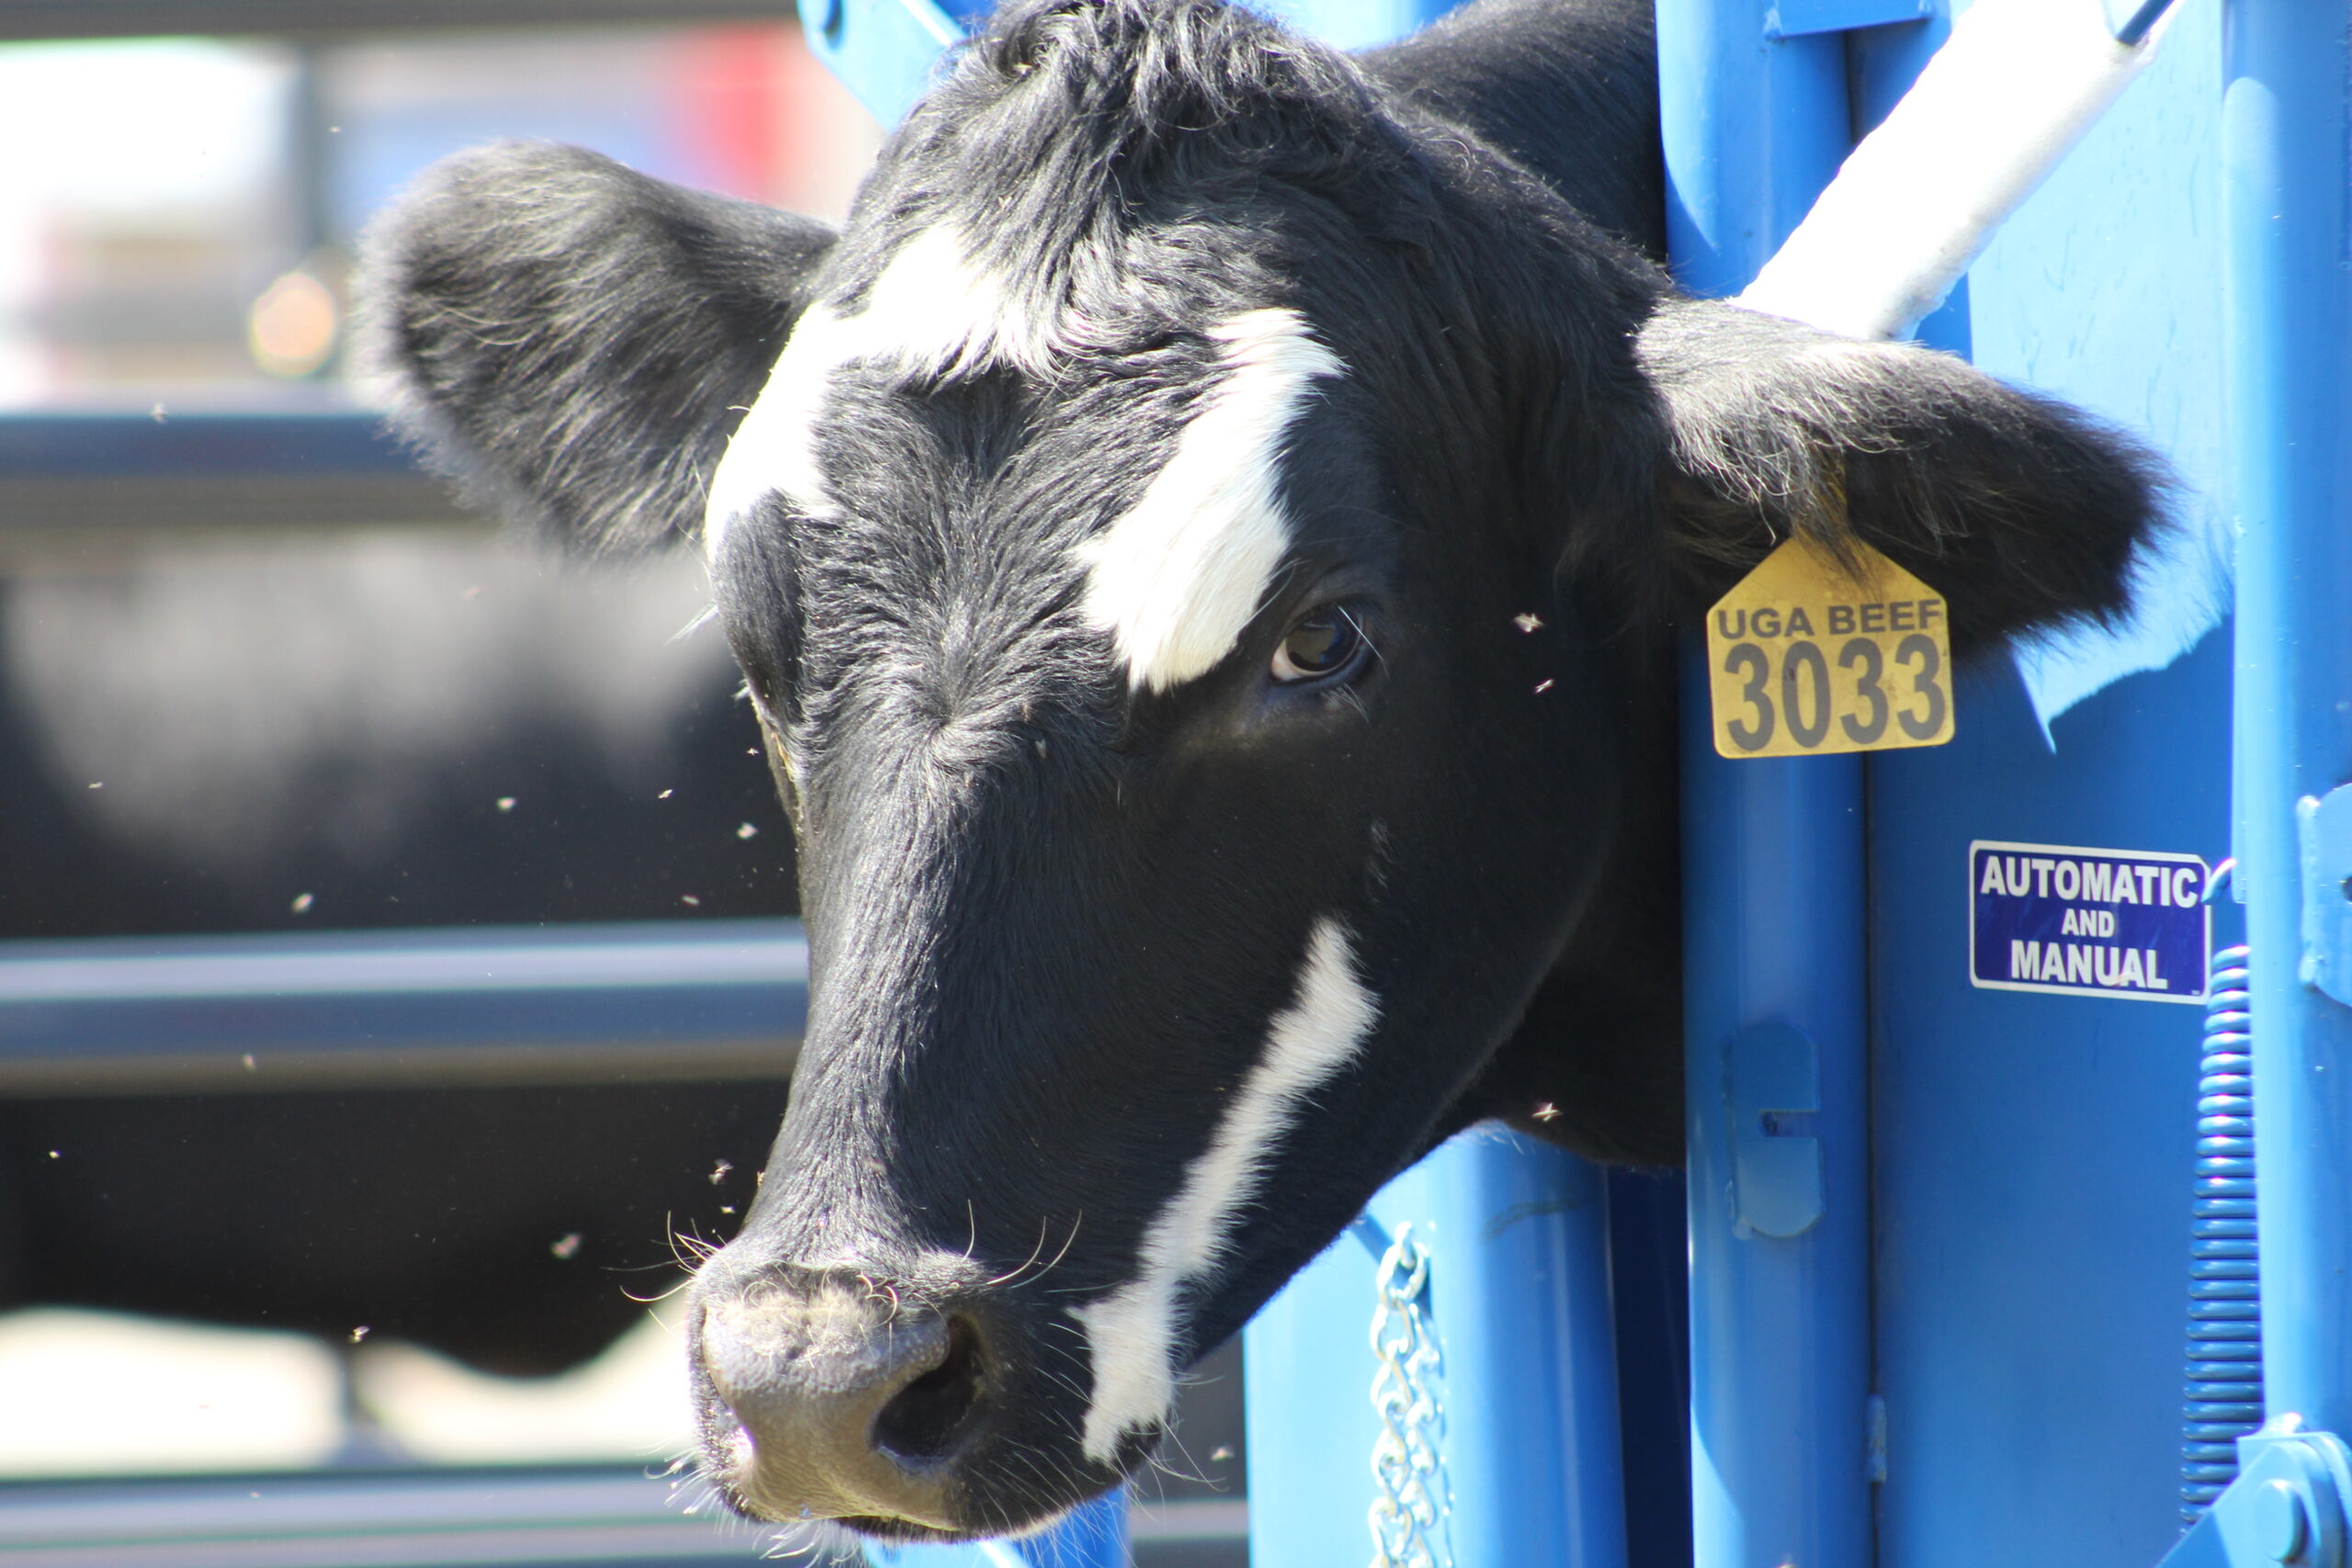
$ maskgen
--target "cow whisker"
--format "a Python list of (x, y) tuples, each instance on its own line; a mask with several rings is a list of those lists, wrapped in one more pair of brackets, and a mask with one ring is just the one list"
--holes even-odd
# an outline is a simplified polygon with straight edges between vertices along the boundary
[(692, 1271), (720, 1249), (720, 1244), (707, 1241), (689, 1231), (680, 1231), (665, 1223), (673, 1259), (679, 1267)]
[(813, 1565), (820, 1550), (826, 1550), (826, 1544), (810, 1533), (787, 1529), (779, 1531), (761, 1554), (762, 1561), (791, 1562), (805, 1557)]
[[(1053, 1258), (1043, 1265), (1031, 1279), (1031, 1283), (1041, 1280), (1065, 1259), (1083, 1221), (1083, 1210), (1075, 1217), (1069, 1234)], [(1038, 1247), (1024, 1263), (1007, 1274), (989, 1282), (991, 1286), (1010, 1282), (1034, 1264), (1041, 1252), (1049, 1224), (1049, 1219), (1041, 1220), (1041, 1234)]]
[(639, 1295), (626, 1287), (621, 1292), (624, 1297), (639, 1304), (650, 1307), (667, 1301), (690, 1288), (693, 1282), (691, 1277), (680, 1279), (670, 1287), (650, 1296)]
[[(1211, 1479), (1203, 1471), (1198, 1461), (1192, 1456), (1172, 1423), (1164, 1427), (1162, 1442), (1155, 1447), (1148, 1460), (1150, 1469), (1160, 1475), (1178, 1480), (1201, 1484), (1212, 1484)], [(1181, 1471), (1162, 1457), (1162, 1450), (1170, 1447), (1174, 1449), (1187, 1468)]]
[(698, 1267), (719, 1250), (719, 1245), (688, 1235), (682, 1234), (673, 1239), (682, 1254), (676, 1258), (680, 1265), (690, 1269)]
[(985, 1281), (985, 1288), (993, 1288), (1012, 1283), (1033, 1264), (1042, 1254), (1048, 1232), (1049, 1218), (1041, 1217), (1039, 1238), (1031, 1254), (1019, 1265), (1008, 1271)]
[(1071, 1229), (1061, 1248), (1037, 1277), (1041, 1280), (1059, 1265), (1067, 1256), (1078, 1235), (1083, 1221), (1084, 1212), (1081, 1208), (1074, 1216)]

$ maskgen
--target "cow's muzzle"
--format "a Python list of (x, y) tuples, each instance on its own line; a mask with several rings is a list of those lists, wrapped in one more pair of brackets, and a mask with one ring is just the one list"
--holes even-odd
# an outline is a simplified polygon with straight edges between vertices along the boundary
[(775, 1520), (838, 1519), (871, 1528), (910, 1525), (948, 1533), (961, 1529), (955, 1462), (980, 1423), (986, 1380), (986, 1348), (974, 1320), (906, 1299), (897, 1289), (862, 1278), (819, 1273), (784, 1281), (769, 1279), (704, 1297), (695, 1326), (695, 1354), (707, 1382), (703, 1416), (709, 1453), (725, 1455), (716, 1480), (743, 1511)]

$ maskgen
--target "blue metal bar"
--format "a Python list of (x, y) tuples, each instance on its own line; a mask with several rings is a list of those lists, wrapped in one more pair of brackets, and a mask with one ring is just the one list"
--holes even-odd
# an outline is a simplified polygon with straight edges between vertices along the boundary
[(2118, 15), (2119, 0), (2109, 0), (2108, 8), (2111, 23), (2111, 29), (2118, 41), (2129, 45), (2136, 45), (2143, 41), (2171, 7), (2172, 0), (2122, 0), (2122, 15)]
[(1766, 37), (1764, 0), (1661, 0), (1657, 14), (1662, 126), (1668, 186), (1668, 240), (1673, 271), (1684, 287), (1699, 294), (1729, 295), (1741, 289), (1801, 220), (1850, 149), (1844, 39), (1833, 35), (1776, 40)]
[[(1705, 672), (1693, 656), (1684, 680), (1685, 951), (1691, 1271), (1692, 1507), (1698, 1568), (1861, 1568), (1872, 1559), (1871, 1500), (1865, 1468), (1870, 1361), (1861, 771), (1858, 757), (1732, 762), (1714, 755), (1709, 734)], [(1838, 36), (1769, 39), (1764, 0), (1660, 0), (1659, 36), (1670, 255), (1679, 279), (1695, 292), (1724, 296), (1742, 288), (1802, 218), (1851, 146), (1844, 42)], [(1807, 1212), (1803, 1192), (1762, 1228), (1742, 1211), (1734, 1149), (1766, 1134), (1762, 1114), (1812, 1107), (1746, 1103), (1752, 1082), (1802, 1083), (1809, 1065), (1818, 1103), (1804, 1131), (1818, 1147), (1818, 1217), (1784, 1235)]]
[(2352, 1433), (2352, 1011), (2301, 980), (2304, 889), (2297, 838), (2296, 804), (2352, 780), (2352, 362), (2344, 350), (2352, 319), (2352, 277), (2347, 277), (2347, 43), (2342, 7), (2265, 0), (2234, 0), (2227, 11), (2223, 152), (2233, 462), (2238, 524), (2235, 723), (2239, 878), (2247, 898), (2263, 1258), (2263, 1341), (2268, 1427)]
[(1449, 1359), (1448, 1384), (1455, 1412), (1447, 1453), (1456, 1514), (1454, 1560), (1463, 1565), (1553, 1561), (1580, 1568), (1623, 1568), (1625, 1551), (1618, 1399), (1607, 1265), (1607, 1198), (1600, 1170), (1566, 1154), (1502, 1133), (1484, 1133), (1449, 1148), (1431, 1176), (1426, 1204), (1447, 1267), (1432, 1269), (1433, 1308)]

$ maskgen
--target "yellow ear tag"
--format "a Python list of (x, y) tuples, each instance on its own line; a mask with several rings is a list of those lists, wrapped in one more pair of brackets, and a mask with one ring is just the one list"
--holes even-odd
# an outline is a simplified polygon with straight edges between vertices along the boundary
[(1954, 733), (1946, 600), (1880, 551), (1858, 539), (1849, 542), (1849, 562), (1799, 535), (1780, 545), (1709, 612), (1706, 633), (1714, 743), (1719, 754), (1733, 759), (1812, 755), (1939, 745)]

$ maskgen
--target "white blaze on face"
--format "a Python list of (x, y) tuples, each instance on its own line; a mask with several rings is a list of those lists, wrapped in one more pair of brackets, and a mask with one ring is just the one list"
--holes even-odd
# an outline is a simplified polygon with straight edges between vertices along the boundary
[(1083, 1434), (1084, 1451), (1096, 1462), (1110, 1462), (1123, 1437), (1166, 1417), (1179, 1369), (1173, 1365), (1179, 1301), (1186, 1287), (1209, 1276), (1221, 1262), (1236, 1216), (1256, 1197), (1276, 1146), (1304, 1100), (1350, 1062), (1378, 1021), (1377, 1000), (1356, 976), (1349, 938), (1338, 921), (1327, 918), (1316, 924), (1292, 1004), (1272, 1019), (1262, 1055), (1243, 1084), (1205, 1151), (1189, 1166), (1180, 1190), (1145, 1233), (1135, 1279), (1074, 1314), (1086, 1330), (1094, 1382)]
[(1210, 333), (1223, 344), (1223, 373), (1178, 437), (1175, 451), (1136, 504), (1078, 552), (1089, 573), (1084, 612), (1091, 624), (1113, 633), (1133, 688), (1160, 691), (1206, 671), (1227, 654), (1252, 617), (1292, 539), (1280, 492), (1282, 459), (1291, 428), (1321, 378), (1345, 376), (1346, 367), (1293, 310), (1270, 308), (1238, 314)]
[(884, 366), (909, 377), (966, 376), (1002, 362), (1038, 371), (1052, 349), (1052, 333), (1031, 320), (1008, 293), (1000, 278), (971, 265), (971, 248), (954, 228), (926, 229), (901, 246), (868, 289), (863, 310), (845, 317), (822, 304), (803, 312), (759, 397), (736, 431), (711, 483), (705, 522), (705, 552), (715, 555), (726, 528), (771, 491), (780, 491), (803, 512), (820, 516), (832, 513), (815, 454), (816, 423), (834, 371), (855, 362)]

